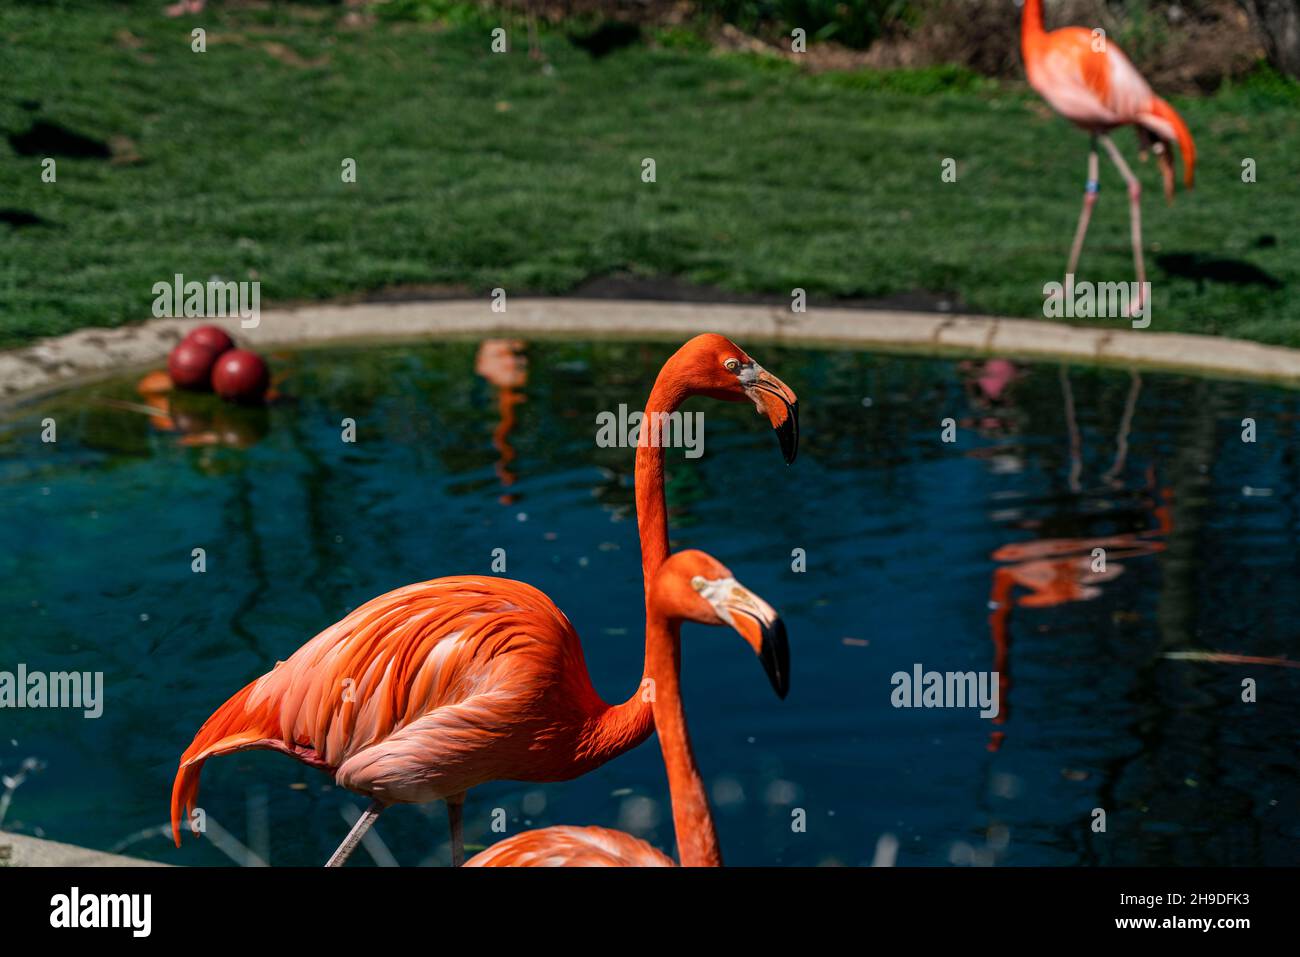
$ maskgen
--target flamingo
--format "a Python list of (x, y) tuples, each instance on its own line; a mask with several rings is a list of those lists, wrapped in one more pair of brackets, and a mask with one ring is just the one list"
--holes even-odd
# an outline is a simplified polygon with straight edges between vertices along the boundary
[[(647, 677), (654, 682), (654, 721), (666, 767), (677, 842), (683, 866), (721, 866), (721, 854), (703, 782), (692, 752), (680, 690), (680, 626), (683, 621), (732, 626), (755, 648), (771, 647), (784, 657), (787, 646), (784, 624), (768, 604), (738, 584), (728, 569), (706, 553), (691, 550), (676, 553), (663, 564), (651, 587), (647, 618)], [(673, 860), (645, 842), (626, 833), (599, 827), (556, 826), (524, 832), (504, 840), (471, 858), (465, 866), (482, 867), (529, 866), (603, 866), (642, 867), (676, 866)]]
[[(182, 756), (170, 799), (173, 837), (180, 845), (180, 818), (195, 806), (202, 766), (209, 757), (250, 749), (276, 750), (332, 774), (338, 785), (371, 798), (370, 804), (326, 865), (341, 866), (386, 805), (441, 800), (447, 802), (454, 867), (463, 861), (462, 816), (465, 794), (471, 787), (491, 780), (557, 781), (575, 778), (643, 742), (653, 728), (653, 711), (641, 687), (621, 705), (605, 704), (591, 685), (578, 637), (567, 618), (542, 592), (524, 583), (495, 577), (458, 576), (407, 585), (366, 602), (230, 698), (209, 717)], [(663, 447), (649, 441), (645, 424), (673, 411), (693, 394), (729, 401), (752, 401), (776, 431), (786, 463), (794, 461), (798, 444), (797, 398), (791, 390), (725, 337), (706, 333), (687, 342), (663, 366), (648, 399), (636, 455), (635, 489), (648, 613), (649, 587), (669, 553), (663, 479)], [(769, 678), (782, 696), (789, 687), (782, 649), (764, 644), (756, 647)], [(647, 628), (647, 663), (652, 648)]]
[(1091, 135), (1088, 169), (1082, 208), (1067, 266), (1067, 276), (1074, 275), (1099, 187), (1098, 141), (1103, 145), (1128, 186), (1132, 247), (1140, 297), (1133, 303), (1134, 313), (1142, 306), (1146, 277), (1141, 241), (1141, 186), (1108, 133), (1123, 125), (1134, 125), (1143, 151), (1154, 140), (1167, 200), (1172, 202), (1174, 190), (1172, 143), (1176, 140), (1182, 155), (1185, 187), (1193, 187), (1196, 150), (1190, 131), (1173, 107), (1157, 95), (1116, 44), (1080, 26), (1045, 31), (1042, 0), (1024, 0), (1022, 18), (1022, 51), (1029, 83), (1054, 110)]

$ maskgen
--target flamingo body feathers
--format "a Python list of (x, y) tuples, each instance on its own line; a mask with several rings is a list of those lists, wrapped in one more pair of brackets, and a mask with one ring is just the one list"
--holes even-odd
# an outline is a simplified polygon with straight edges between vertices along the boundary
[(173, 833), (179, 842), (179, 816), (193, 806), (201, 764), (211, 756), (249, 749), (274, 749), (332, 773), (339, 785), (387, 803), (417, 803), (457, 795), (478, 784), (497, 779), (556, 781), (580, 775), (647, 737), (652, 725), (648, 711), (643, 721), (605, 722), (612, 710), (592, 688), (578, 636), (566, 616), (538, 588), (508, 579), (456, 576), (409, 585), (372, 599), (329, 627), (227, 701), (205, 723), (183, 755), (173, 791)]
[(622, 832), (594, 826), (580, 827), (562, 825), (523, 832), (495, 844), (468, 860), (465, 866), (474, 867), (676, 867), (676, 862), (644, 841)]

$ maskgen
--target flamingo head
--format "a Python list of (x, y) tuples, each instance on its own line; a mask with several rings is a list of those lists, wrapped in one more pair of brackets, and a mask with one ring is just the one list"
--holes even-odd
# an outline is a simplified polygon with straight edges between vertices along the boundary
[(785, 699), (789, 689), (789, 649), (785, 626), (776, 611), (761, 598), (741, 585), (727, 568), (710, 555), (698, 550), (686, 550), (672, 555), (661, 567), (652, 586), (651, 598), (656, 607), (671, 620), (731, 627), (741, 635), (757, 655), (778, 697)]
[(798, 429), (797, 396), (789, 387), (746, 354), (744, 350), (722, 335), (707, 333), (696, 336), (686, 343), (670, 361), (668, 368), (685, 383), (688, 394), (703, 395), (726, 401), (752, 401), (759, 413), (767, 418), (778, 436), (783, 455), (788, 465), (794, 461), (798, 450)]

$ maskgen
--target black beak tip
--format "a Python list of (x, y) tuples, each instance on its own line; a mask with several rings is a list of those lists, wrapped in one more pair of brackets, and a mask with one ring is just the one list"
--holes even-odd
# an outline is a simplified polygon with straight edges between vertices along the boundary
[(789, 649), (786, 631), (783, 621), (778, 618), (768, 627), (764, 627), (760, 655), (760, 659), (778, 698), (785, 700), (789, 691)]
[(797, 456), (799, 440), (798, 417), (797, 402), (786, 405), (788, 414), (784, 422), (776, 428), (782, 453), (787, 465), (793, 464)]

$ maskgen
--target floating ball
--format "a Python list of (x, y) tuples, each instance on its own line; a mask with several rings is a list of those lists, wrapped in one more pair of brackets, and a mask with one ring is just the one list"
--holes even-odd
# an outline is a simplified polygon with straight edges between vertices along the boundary
[(211, 387), (210, 376), (218, 355), (212, 348), (195, 342), (184, 340), (171, 350), (168, 360), (168, 372), (175, 385), (180, 388), (207, 392)]
[(218, 395), (227, 400), (241, 402), (254, 402), (264, 399), (269, 383), (269, 372), (265, 362), (259, 355), (249, 350), (233, 349), (221, 355), (212, 371), (212, 385)]
[(235, 347), (234, 341), (229, 334), (219, 327), (214, 325), (203, 325), (195, 328), (186, 335), (183, 341), (190, 341), (210, 348), (219, 355)]

